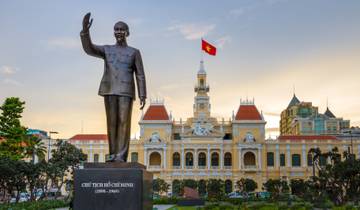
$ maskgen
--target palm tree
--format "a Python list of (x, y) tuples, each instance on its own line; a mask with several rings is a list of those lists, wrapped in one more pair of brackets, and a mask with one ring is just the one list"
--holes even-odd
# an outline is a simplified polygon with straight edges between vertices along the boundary
[(35, 156), (36, 156), (40, 159), (44, 159), (46, 151), (46, 148), (44, 144), (41, 140), (42, 139), (34, 135), (30, 135), (26, 137), (25, 144), (26, 142), (25, 155), (30, 158), (31, 156), (33, 164), (35, 161)]

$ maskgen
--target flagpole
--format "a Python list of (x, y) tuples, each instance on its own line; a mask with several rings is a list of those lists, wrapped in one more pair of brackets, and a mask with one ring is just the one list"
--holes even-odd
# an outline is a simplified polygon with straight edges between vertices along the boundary
[(201, 61), (205, 61), (202, 59), (204, 59), (204, 55), (203, 57), (204, 53), (202, 47), (202, 43), (203, 37), (201, 37), (201, 42), (200, 53)]

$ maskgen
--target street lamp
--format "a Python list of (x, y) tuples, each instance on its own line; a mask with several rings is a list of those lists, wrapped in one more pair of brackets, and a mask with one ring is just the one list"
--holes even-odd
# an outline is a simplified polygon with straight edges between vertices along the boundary
[(50, 158), (51, 146), (51, 134), (58, 134), (58, 132), (54, 131), (49, 131), (48, 146), (48, 162)]

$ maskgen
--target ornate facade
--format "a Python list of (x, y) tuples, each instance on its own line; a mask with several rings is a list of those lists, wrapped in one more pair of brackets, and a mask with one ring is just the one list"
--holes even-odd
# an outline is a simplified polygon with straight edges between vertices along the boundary
[[(237, 110), (229, 120), (219, 120), (211, 116), (211, 107), (207, 77), (202, 61), (197, 76), (197, 84), (194, 89), (195, 93), (193, 108), (193, 115), (185, 120), (174, 121), (167, 111), (163, 101), (152, 101), (150, 105), (139, 121), (140, 129), (140, 139), (135, 139), (131, 141), (128, 160), (142, 163), (153, 173), (155, 178), (159, 177), (165, 180), (171, 185), (174, 180), (189, 179), (201, 180), (212, 179), (224, 179), (228, 192), (234, 189), (236, 181), (242, 178), (251, 178), (257, 182), (260, 191), (263, 183), (270, 179), (280, 179), (306, 178), (312, 175), (312, 156), (308, 153), (311, 148), (319, 147), (323, 151), (328, 151), (335, 147), (339, 148), (340, 152), (347, 150), (351, 146), (349, 140), (327, 135), (295, 135), (281, 136), (276, 139), (265, 139), (265, 126), (266, 122), (262, 114), (257, 108), (252, 100), (242, 100)], [(70, 138), (71, 142), (88, 154), (88, 162), (104, 162), (108, 148), (106, 135), (84, 135), (80, 134)], [(360, 155), (360, 141), (356, 138), (353, 143), (352, 148), (358, 158)]]

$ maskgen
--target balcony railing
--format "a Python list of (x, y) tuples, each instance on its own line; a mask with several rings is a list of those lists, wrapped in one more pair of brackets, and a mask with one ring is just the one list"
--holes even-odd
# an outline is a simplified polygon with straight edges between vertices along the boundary
[(206, 166), (198, 166), (198, 170), (199, 169), (203, 170), (207, 168)]
[(255, 165), (244, 165), (244, 169), (247, 170), (257, 170), (257, 166)]
[(211, 166), (211, 170), (212, 169), (218, 170), (219, 168), (219, 166)]
[(231, 166), (224, 166), (224, 169), (227, 170), (231, 169), (233, 167)]
[(181, 169), (181, 166), (173, 166), (173, 169)]
[(186, 169), (193, 169), (195, 167), (193, 166), (185, 166)]
[(159, 165), (149, 165), (148, 168), (150, 170), (160, 170), (161, 168), (161, 166)]

